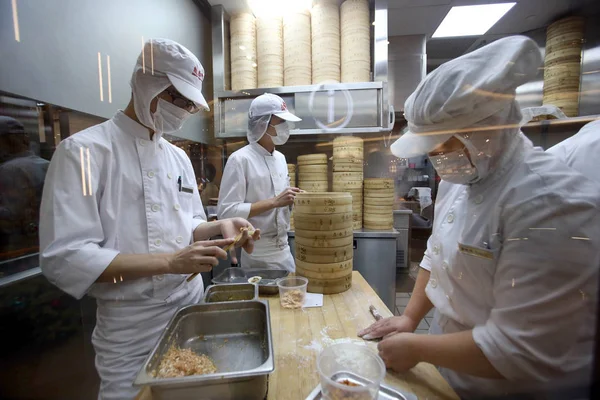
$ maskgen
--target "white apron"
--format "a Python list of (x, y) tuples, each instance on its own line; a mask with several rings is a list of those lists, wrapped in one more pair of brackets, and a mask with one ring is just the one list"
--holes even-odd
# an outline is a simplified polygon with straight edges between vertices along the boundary
[(163, 302), (154, 299), (145, 301), (122, 302), (98, 300), (97, 321), (92, 337), (92, 342), (96, 351), (96, 367), (101, 379), (101, 383), (98, 400), (125, 400), (134, 399), (140, 389), (131, 386), (143, 363), (169, 321), (178, 309), (184, 306), (197, 303), (201, 300), (203, 293), (202, 279), (197, 279), (191, 282), (185, 282), (178, 288)]

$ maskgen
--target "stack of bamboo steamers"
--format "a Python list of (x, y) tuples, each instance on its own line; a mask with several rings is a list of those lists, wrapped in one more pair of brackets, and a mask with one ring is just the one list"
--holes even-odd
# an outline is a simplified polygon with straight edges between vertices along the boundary
[(328, 163), (326, 154), (322, 153), (318, 154), (310, 154), (298, 156), (297, 160), (298, 170), (298, 187), (303, 190), (310, 192), (328, 192)]
[(385, 178), (373, 178), (364, 180), (364, 227), (368, 229), (391, 229), (393, 225), (394, 186), (394, 180)]
[(361, 229), (363, 225), (363, 161), (364, 147), (363, 140), (357, 137), (347, 136), (335, 138), (333, 142), (333, 192), (348, 192), (352, 195), (353, 217), (353, 229)]
[(332, 294), (344, 292), (351, 287), (353, 258), (353, 238), (352, 197), (347, 193), (326, 192), (300, 193), (296, 196), (294, 205), (296, 218), (295, 227), (295, 253), (296, 275), (306, 277), (309, 281), (307, 291), (314, 293)]
[[(287, 164), (289, 180), (290, 180), (289, 186), (292, 187), (296, 187), (296, 165), (294, 164)], [(294, 220), (293, 209), (290, 215), (290, 230), (294, 230), (295, 225), (294, 224)]]

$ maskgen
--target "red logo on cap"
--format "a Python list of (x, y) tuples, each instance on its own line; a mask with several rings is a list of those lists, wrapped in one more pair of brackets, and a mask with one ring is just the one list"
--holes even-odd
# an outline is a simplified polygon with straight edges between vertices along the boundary
[(204, 74), (195, 66), (193, 70), (192, 75), (197, 77), (198, 79), (202, 81), (204, 77)]
[(283, 101), (281, 106), (281, 110), (283, 111), (287, 111), (287, 106), (285, 102), (286, 101)]

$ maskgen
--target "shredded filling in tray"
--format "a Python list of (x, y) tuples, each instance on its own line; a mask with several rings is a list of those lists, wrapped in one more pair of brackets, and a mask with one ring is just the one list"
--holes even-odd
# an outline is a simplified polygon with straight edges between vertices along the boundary
[(193, 375), (200, 375), (217, 373), (217, 369), (212, 360), (207, 356), (203, 354), (196, 354), (190, 349), (182, 349), (177, 346), (173, 345), (167, 352), (159, 364), (158, 371), (155, 377), (162, 378), (171, 378), (188, 376)]

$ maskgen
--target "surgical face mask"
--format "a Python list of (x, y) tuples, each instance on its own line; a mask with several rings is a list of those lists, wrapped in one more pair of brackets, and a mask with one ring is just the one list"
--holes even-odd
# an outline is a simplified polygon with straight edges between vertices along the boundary
[(479, 178), (477, 169), (471, 162), (464, 148), (463, 149), (432, 156), (433, 155), (429, 155), (429, 158), (433, 166), (442, 179), (448, 182), (456, 184), (467, 184), (476, 182)]
[(154, 125), (157, 131), (163, 133), (172, 133), (180, 130), (184, 123), (192, 114), (185, 110), (161, 98), (158, 98), (157, 108), (155, 113), (153, 114), (154, 120)]
[(289, 127), (287, 122), (284, 122), (277, 125), (271, 125), (275, 129), (277, 136), (271, 136), (271, 139), (275, 145), (281, 145), (285, 144), (288, 140), (290, 135), (290, 132)]

